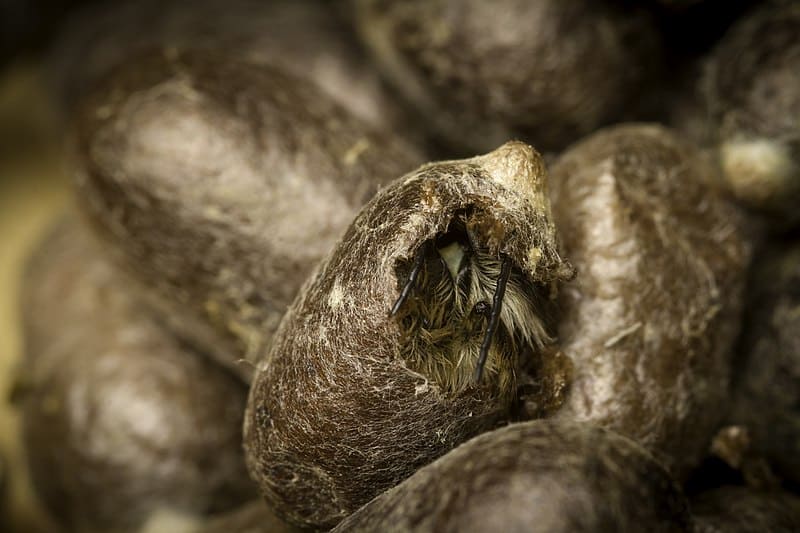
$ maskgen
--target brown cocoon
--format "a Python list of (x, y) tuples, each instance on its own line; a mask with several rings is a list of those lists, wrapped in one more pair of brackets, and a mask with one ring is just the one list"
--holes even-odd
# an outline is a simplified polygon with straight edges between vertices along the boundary
[(19, 393), (22, 411), (24, 442), (34, 486), (51, 514), (71, 532), (134, 532), (154, 514), (163, 511), (196, 515), (225, 511), (253, 497), (254, 488), (247, 475), (241, 449), (241, 426), (247, 390), (235, 376), (174, 339), (138, 305), (130, 286), (108, 265), (82, 228), (69, 219), (46, 241), (32, 260), (24, 288), (24, 315), (26, 355)]
[(406, 145), (368, 129), (313, 86), (276, 69), (252, 65), (198, 52), (176, 55), (153, 54), (130, 63), (116, 73), (86, 105), (76, 128), (76, 183), (82, 207), (119, 262), (146, 286), (146, 294), (174, 329), (249, 380), (255, 358), (267, 345), (280, 319), (305, 278), (339, 238), (359, 208), (382, 184), (414, 167), (418, 159)]
[(124, 0), (111, 3), (90, 5), (72, 16), (64, 25), (51, 49), (50, 66), (58, 95), (67, 108), (72, 108), (108, 73), (137, 53), (149, 49), (185, 48), (223, 51), (230, 56), (262, 64), (271, 64), (315, 83), (350, 112), (373, 125), (396, 131), (409, 122), (383, 85), (379, 75), (371, 66), (346, 25), (339, 21), (335, 9), (323, 0), (228, 0), (224, 2), (217, 0)]
[(700, 533), (794, 533), (800, 530), (800, 499), (795, 495), (781, 491), (762, 492), (743, 487), (727, 486), (701, 494), (691, 502), (692, 512), (695, 518), (695, 532)]
[(621, 9), (608, 2), (585, 0), (494, 0), (353, 0), (358, 30), (383, 72), (400, 92), (447, 142), (469, 152), (489, 150), (518, 135), (542, 150), (556, 150), (621, 115), (642, 90), (647, 80), (652, 77), (653, 55), (657, 55), (656, 32), (649, 18), (640, 10)]
[[(329, 529), (361, 505), (468, 438), (508, 420), (522, 390), (528, 389), (527, 403), (543, 413), (558, 407), (569, 380), (569, 362), (552, 347), (548, 309), (559, 282), (572, 276), (572, 268), (559, 257), (546, 190), (546, 178), (541, 157), (528, 146), (513, 141), (482, 157), (426, 165), (382, 190), (359, 214), (341, 241), (308, 282), (283, 319), (268, 356), (260, 363), (251, 393), (245, 425), (245, 443), (250, 471), (277, 512), (295, 524)], [(479, 302), (493, 299), (502, 261), (511, 267), (498, 328), (480, 382), (475, 381), (478, 352), (486, 327)], [(415, 288), (394, 317), (389, 314), (411, 274), (416, 258), (426, 259)], [(457, 273), (447, 272), (458, 262)]]
[(718, 155), (730, 189), (743, 204), (763, 211), (784, 222), (800, 222), (800, 211), (796, 208), (800, 202), (800, 6), (795, 2), (774, 2), (752, 12), (731, 28), (716, 48), (709, 62), (704, 82), (704, 89), (709, 111), (717, 129)]
[(758, 259), (758, 263), (751, 280), (740, 351), (741, 358), (734, 374), (734, 400), (729, 422), (746, 427), (749, 443), (748, 454), (766, 458), (773, 465), (775, 474), (794, 483), (800, 483), (800, 337), (800, 243), (795, 242), (789, 245), (776, 246)]
[(667, 129), (658, 126), (630, 125), (608, 128), (571, 147), (552, 168), (552, 206), (566, 254), (577, 268), (577, 280), (561, 293), (560, 346), (575, 364), (575, 378), (568, 400), (557, 416), (601, 424), (628, 436), (660, 455), (679, 477), (698, 462), (723, 415), (728, 397), (731, 347), (739, 327), (742, 292), (750, 251), (739, 232), (740, 213), (703, 185), (712, 170), (691, 146), (682, 142)]
[(377, 497), (341, 523), (334, 531), (349, 532), (391, 531), (398, 532), (548, 532), (689, 532), (691, 528), (688, 505), (680, 489), (662, 466), (637, 444), (612, 432), (588, 425), (534, 421), (512, 425), (476, 437), (417, 472), (401, 484)]

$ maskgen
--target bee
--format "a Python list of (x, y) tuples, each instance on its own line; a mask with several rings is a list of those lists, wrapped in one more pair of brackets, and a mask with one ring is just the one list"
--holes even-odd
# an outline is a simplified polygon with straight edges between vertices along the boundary
[(492, 253), (486, 243), (480, 215), (468, 210), (455, 215), (446, 231), (423, 243), (417, 250), (412, 260), (400, 265), (398, 269), (404, 282), (389, 315), (398, 321), (402, 334), (401, 355), (409, 367), (430, 377), (446, 390), (457, 393), (481, 384), (484, 374), (488, 374), (502, 394), (511, 392), (514, 388), (521, 355), (540, 351), (554, 341), (547, 322), (548, 304), (544, 288), (530, 282), (508, 256), (500, 252)]

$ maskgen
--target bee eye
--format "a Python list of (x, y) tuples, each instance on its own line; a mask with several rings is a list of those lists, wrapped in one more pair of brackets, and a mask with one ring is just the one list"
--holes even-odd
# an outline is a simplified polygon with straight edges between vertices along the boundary
[(472, 311), (473, 315), (488, 316), (489, 312), (491, 308), (489, 303), (485, 300), (481, 300), (474, 305)]

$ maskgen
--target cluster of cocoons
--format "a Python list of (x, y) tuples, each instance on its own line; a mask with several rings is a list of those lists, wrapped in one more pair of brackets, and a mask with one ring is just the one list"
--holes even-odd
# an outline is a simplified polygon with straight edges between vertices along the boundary
[[(552, 1), (354, 0), (344, 3), (345, 21), (315, 2), (236, 3), (224, 8), (204, 0), (193, 10), (172, 1), (112, 6), (67, 29), (63, 54), (54, 58), (70, 130), (71, 162), (81, 220), (67, 216), (31, 259), (22, 295), (26, 349), (15, 397), (23, 415), (25, 444), (34, 485), (50, 515), (69, 532), (144, 532), (176, 528), (197, 533), (317, 530), (352, 531), (788, 531), (800, 529), (799, 499), (786, 490), (800, 481), (797, 398), (800, 349), (796, 336), (800, 255), (790, 233), (764, 251), (771, 234), (797, 222), (800, 89), (800, 9), (781, 0), (743, 16), (710, 51), (697, 84), (710, 137), (701, 147), (684, 132), (654, 123), (624, 121), (645, 115), (645, 97), (657, 87), (665, 50), (656, 19), (659, 12), (690, 14), (701, 1), (662, 1), (658, 8), (585, 0)], [(696, 482), (703, 465), (719, 459), (744, 482), (734, 488)], [(149, 34), (132, 31), (155, 10), (164, 14)]]

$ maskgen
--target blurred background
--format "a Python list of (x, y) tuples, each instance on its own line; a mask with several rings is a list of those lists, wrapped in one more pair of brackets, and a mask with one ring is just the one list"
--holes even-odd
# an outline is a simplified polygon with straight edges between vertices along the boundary
[(43, 514), (38, 511), (27, 478), (19, 440), (18, 415), (8, 401), (16, 365), (22, 348), (18, 302), (19, 281), (27, 255), (51, 219), (68, 201), (66, 170), (62, 158), (62, 130), (45, 76), (44, 60), (61, 20), (70, 12), (78, 8), (82, 2), (1, 0), (0, 5), (0, 231), (4, 237), (0, 241), (0, 399), (0, 453), (8, 462), (8, 470), (5, 476), (7, 527), (13, 531), (50, 531)]

